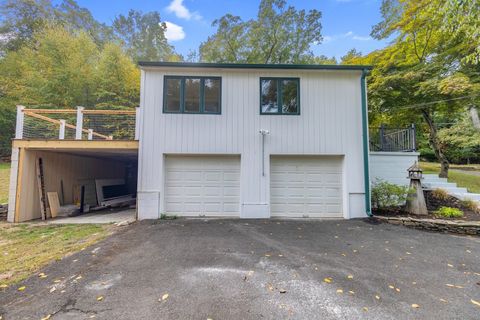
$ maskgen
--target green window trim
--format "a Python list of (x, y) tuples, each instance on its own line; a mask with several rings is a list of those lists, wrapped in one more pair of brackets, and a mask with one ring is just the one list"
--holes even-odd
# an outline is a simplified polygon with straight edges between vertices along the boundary
[[(174, 114), (197, 114), (216, 115), (220, 115), (222, 110), (222, 78), (213, 76), (164, 76), (163, 91), (163, 113)], [(200, 103), (200, 111), (196, 112), (191, 112), (185, 111), (185, 85), (186, 79), (200, 79), (199, 93)], [(218, 100), (219, 105), (218, 112), (213, 112), (205, 111), (205, 79), (218, 80), (219, 82), (219, 102)], [(181, 80), (180, 91), (180, 111), (167, 111), (167, 80)]]
[[(300, 78), (292, 77), (260, 77), (260, 81), (259, 85), (260, 89), (260, 98), (259, 102), (260, 106), (260, 115), (300, 115)], [(262, 112), (262, 80), (271, 80), (276, 81), (277, 89), (277, 98), (278, 112)], [(297, 87), (297, 95), (296, 99), (297, 105), (297, 111), (293, 113), (283, 113), (283, 105), (282, 88), (283, 86), (281, 82), (285, 80), (292, 80), (296, 81)]]

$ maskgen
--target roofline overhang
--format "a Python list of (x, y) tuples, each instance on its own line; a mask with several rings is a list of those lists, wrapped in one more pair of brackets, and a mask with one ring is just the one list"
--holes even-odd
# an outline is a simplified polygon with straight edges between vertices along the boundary
[(250, 64), (228, 63), (203, 63), (181, 62), (167, 62), (145, 61), (137, 62), (141, 69), (160, 67), (167, 68), (193, 68), (216, 69), (260, 69), (283, 70), (337, 70), (360, 71), (364, 72), (372, 69), (372, 66), (368, 65), (329, 65), (307, 64)]

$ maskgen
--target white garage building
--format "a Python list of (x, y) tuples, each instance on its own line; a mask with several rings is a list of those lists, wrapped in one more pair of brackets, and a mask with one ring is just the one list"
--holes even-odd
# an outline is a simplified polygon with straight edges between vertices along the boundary
[(369, 67), (362, 66), (290, 65), (261, 65), (142, 62), (141, 96), (138, 165), (138, 219), (157, 219), (163, 213), (181, 216), (228, 216), (245, 218), (292, 217), (326, 217), (345, 218), (364, 217), (370, 212), (368, 160), (368, 131), (365, 80)]

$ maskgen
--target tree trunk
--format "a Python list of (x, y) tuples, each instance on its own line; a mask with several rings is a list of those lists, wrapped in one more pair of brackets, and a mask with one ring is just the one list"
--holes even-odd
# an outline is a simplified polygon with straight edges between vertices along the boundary
[(429, 141), (430, 145), (434, 151), (436, 157), (439, 161), (441, 166), (439, 177), (448, 178), (449, 163), (447, 159), (444, 154), (439, 142), (437, 134), (437, 129), (432, 117), (426, 108), (421, 110), (421, 111), (424, 118), (427, 123), (429, 130)]
[(480, 121), (479, 117), (478, 112), (474, 105), (473, 104), (469, 106), (469, 111), (472, 122), (475, 129), (480, 130)]

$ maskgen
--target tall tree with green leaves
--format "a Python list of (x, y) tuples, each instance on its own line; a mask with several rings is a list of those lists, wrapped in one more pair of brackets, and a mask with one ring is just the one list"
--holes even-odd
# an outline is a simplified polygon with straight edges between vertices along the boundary
[(122, 42), (126, 51), (127, 51), (134, 61), (165, 61), (174, 60), (178, 57), (175, 53), (173, 48), (167, 41), (165, 36), (166, 24), (161, 21), (159, 12), (152, 12), (144, 13), (134, 10), (130, 10), (126, 16), (122, 15), (117, 16), (113, 22), (113, 29), (115, 34)]
[(95, 81), (97, 85), (95, 94), (97, 106), (106, 106), (110, 107), (114, 106), (131, 107), (137, 107), (139, 102), (140, 76), (140, 71), (133, 62), (131, 58), (124, 53), (121, 47), (116, 44), (110, 43), (105, 46), (100, 54), (99, 59), (95, 73)]
[(0, 5), (0, 13), (2, 17), (0, 24), (0, 50), (4, 54), (8, 51), (16, 51), (31, 40), (34, 33), (39, 31), (49, 25), (58, 24), (70, 31), (75, 31), (84, 30), (99, 45), (100, 45), (112, 39), (112, 29), (104, 24), (95, 20), (89, 10), (81, 7), (73, 0), (64, 0), (55, 6), (51, 0), (1, 0)]
[(364, 58), (351, 58), (348, 62), (370, 63), (375, 65), (369, 81), (370, 101), (374, 117), (381, 116), (385, 112), (398, 123), (409, 121), (416, 122), (422, 119), (429, 133), (428, 137), (429, 143), (441, 165), (440, 177), (448, 176), (449, 161), (445, 153), (445, 145), (439, 140), (437, 122), (460, 118), (465, 112), (465, 101), (461, 99), (474, 95), (477, 79), (472, 71), (477, 68), (464, 58), (470, 55), (475, 49), (469, 45), (465, 45), (466, 33), (462, 32), (454, 36), (445, 29), (446, 14), (444, 10), (445, 0), (420, 0), (416, 1), (398, 0), (384, 0), (381, 8), (383, 20), (373, 28), (372, 37), (379, 39), (393, 38), (391, 44), (385, 49), (375, 52)]
[(314, 61), (314, 55), (311, 50), (312, 44), (317, 44), (322, 41), (321, 30), (321, 13), (316, 10), (297, 10), (292, 6), (287, 6), (286, 0), (262, 0), (260, 4), (256, 19), (244, 21), (238, 16), (228, 14), (214, 21), (212, 25), (218, 28), (215, 33), (200, 45), (200, 60), (207, 62), (256, 63), (310, 63)]

